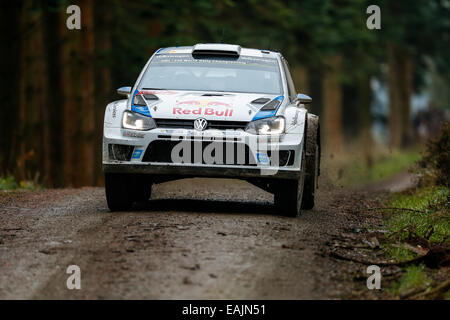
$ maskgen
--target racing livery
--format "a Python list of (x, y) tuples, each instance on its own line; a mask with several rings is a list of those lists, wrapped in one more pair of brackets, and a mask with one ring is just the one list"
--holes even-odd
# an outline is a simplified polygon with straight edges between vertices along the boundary
[(280, 53), (266, 50), (250, 49), (228, 44), (198, 44), (192, 47), (179, 47), (163, 48), (156, 51), (146, 64), (133, 87), (122, 87), (117, 91), (128, 98), (110, 103), (106, 108), (104, 122), (103, 151), (103, 165), (107, 203), (111, 211), (130, 210), (134, 202), (150, 199), (152, 185), (171, 180), (190, 177), (219, 177), (243, 179), (274, 194), (275, 203), (281, 213), (292, 216), (298, 215), (302, 209), (312, 209), (320, 166), (320, 142), (318, 117), (309, 113), (305, 106), (311, 102), (311, 98), (303, 94), (297, 94), (292, 80), (287, 62)]

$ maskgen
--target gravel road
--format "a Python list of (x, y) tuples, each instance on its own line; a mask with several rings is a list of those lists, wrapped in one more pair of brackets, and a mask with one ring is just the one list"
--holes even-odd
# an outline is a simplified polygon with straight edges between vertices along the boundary
[[(296, 218), (281, 217), (273, 205), (273, 196), (243, 181), (220, 179), (185, 179), (154, 186), (151, 201), (138, 205), (133, 212), (112, 213), (108, 211), (103, 188), (60, 189), (3, 193), (0, 198), (0, 299), (248, 299), (325, 299), (342, 297), (351, 285), (344, 280), (355, 270), (349, 270), (347, 264), (329, 257), (326, 252), (334, 236), (358, 227), (377, 222), (363, 210), (371, 205), (377, 193), (373, 191), (330, 187), (322, 181), (316, 207)], [(66, 288), (67, 267), (74, 264), (81, 268), (81, 290), (70, 290)]]

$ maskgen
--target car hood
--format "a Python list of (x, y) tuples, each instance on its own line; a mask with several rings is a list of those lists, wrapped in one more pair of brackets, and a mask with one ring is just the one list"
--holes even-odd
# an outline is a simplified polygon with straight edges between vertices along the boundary
[[(231, 93), (179, 91), (161, 90), (136, 90), (131, 99), (131, 110), (145, 114), (157, 119), (191, 119), (204, 118), (208, 120), (235, 121), (250, 121), (255, 119), (274, 115), (277, 110), (269, 111), (259, 111), (262, 107), (273, 99), (277, 99), (281, 102), (283, 97), (278, 95), (250, 93)], [(133, 97), (138, 94), (142, 94), (147, 104), (147, 107), (141, 107), (133, 105)], [(260, 99), (259, 103), (255, 103), (255, 99)]]

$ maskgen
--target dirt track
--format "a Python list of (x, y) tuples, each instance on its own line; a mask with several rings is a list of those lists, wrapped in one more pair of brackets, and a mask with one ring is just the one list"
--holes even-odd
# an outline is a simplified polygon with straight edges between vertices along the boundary
[[(347, 280), (359, 265), (349, 269), (348, 264), (328, 256), (327, 250), (333, 237), (343, 232), (378, 221), (364, 213), (363, 207), (370, 206), (376, 194), (372, 191), (352, 191), (321, 186), (316, 208), (305, 212), (298, 218), (279, 217), (272, 203), (273, 196), (244, 182), (231, 180), (191, 179), (171, 182), (154, 187), (152, 198), (148, 203), (139, 205), (134, 212), (110, 213), (107, 208), (103, 188), (68, 189), (21, 192), (8, 199), (4, 195), (0, 200), (0, 299), (37, 298), (67, 299), (77, 298), (198, 299), (318, 299), (344, 297), (354, 284)], [(81, 269), (81, 290), (68, 290), (66, 286), (66, 267), (76, 263)], [(357, 286), (365, 286), (364, 280)]]

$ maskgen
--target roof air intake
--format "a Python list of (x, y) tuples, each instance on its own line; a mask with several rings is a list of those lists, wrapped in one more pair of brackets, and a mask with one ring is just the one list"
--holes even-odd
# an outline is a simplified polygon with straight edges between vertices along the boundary
[(193, 49), (192, 54), (194, 56), (216, 56), (239, 57), (241, 49), (240, 45), (220, 44), (196, 44)]

